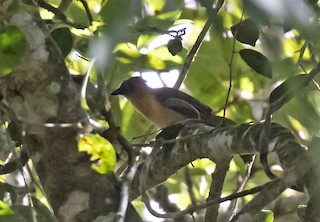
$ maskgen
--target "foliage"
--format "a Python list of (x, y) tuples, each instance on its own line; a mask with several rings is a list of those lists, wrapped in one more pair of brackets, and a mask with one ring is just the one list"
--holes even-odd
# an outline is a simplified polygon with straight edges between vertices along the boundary
[[(291, 129), (302, 144), (308, 144), (313, 138), (320, 136), (319, 125), (320, 117), (319, 71), (309, 73), (320, 61), (319, 28), (318, 22), (320, 9), (316, 1), (297, 0), (295, 5), (289, 1), (282, 0), (274, 7), (262, 1), (240, 1), (232, 0), (226, 2), (194, 57), (187, 75), (181, 89), (208, 105), (221, 117), (224, 107), (226, 116), (238, 123), (262, 121), (266, 113), (273, 114), (273, 120)], [(145, 143), (141, 136), (150, 132), (150, 123), (133, 109), (132, 105), (122, 98), (109, 97), (110, 92), (117, 87), (125, 79), (133, 75), (141, 75), (152, 84), (173, 85), (184, 62), (212, 10), (210, 1), (131, 0), (111, 0), (105, 1), (91, 0), (86, 2), (94, 21), (89, 21), (84, 5), (79, 1), (73, 1), (65, 13), (67, 20), (62, 20), (62, 24), (48, 24), (52, 36), (60, 49), (71, 75), (90, 75), (90, 83), (84, 85), (86, 93), (81, 95), (87, 99), (87, 114), (94, 120), (104, 119), (99, 112), (104, 101), (108, 101), (105, 107), (112, 108), (115, 120), (124, 136), (134, 143)], [(193, 161), (192, 166), (188, 166), (188, 175), (182, 169), (166, 181), (165, 185), (169, 193), (169, 199), (182, 208), (196, 203), (204, 202), (209, 194), (211, 175), (216, 165), (207, 159)], [(22, 202), (15, 202), (18, 194), (16, 184), (0, 183), (0, 217), (7, 221), (22, 221), (21, 217), (30, 218), (33, 211), (37, 212), (37, 221), (53, 221), (49, 208), (39, 200), (45, 195), (41, 194), (41, 187), (36, 186), (36, 190), (29, 199), (29, 206), (20, 206)], [(26, 47), (23, 32), (17, 27), (0, 24), (0, 77), (7, 76), (20, 64)], [(87, 135), (79, 140), (79, 151), (92, 155), (91, 161), (99, 161), (99, 167), (93, 163), (92, 167), (99, 173), (111, 173), (117, 161), (115, 151), (123, 157), (116, 145), (96, 135)], [(236, 191), (245, 177), (246, 165), (237, 155), (232, 162), (224, 184), (223, 194), (227, 195)], [(271, 221), (275, 218), (289, 216), (282, 207), (281, 203), (288, 193), (284, 193), (283, 199), (267, 207), (270, 211), (261, 212), (260, 221)], [(269, 180), (262, 171), (261, 164), (257, 160), (253, 167), (253, 172), (245, 187), (251, 188)], [(3, 161), (9, 152), (16, 152), (16, 146), (21, 147), (21, 138), (8, 130), (8, 135), (17, 143), (1, 154)], [(43, 19), (52, 19), (54, 15), (46, 9), (38, 7)], [(253, 197), (249, 195), (239, 201), (241, 206)], [(144, 207), (135, 200), (138, 211), (143, 213)], [(8, 128), (9, 122), (4, 118), (1, 122), (4, 128)], [(49, 5), (57, 6), (57, 0), (46, 0)], [(194, 217), (201, 218), (205, 212), (198, 212)], [(15, 176), (6, 175), (2, 177), (3, 181)], [(270, 160), (270, 164), (276, 167), (278, 162)], [(105, 92), (107, 98), (101, 98), (100, 92)], [(223, 207), (223, 213), (228, 214), (228, 207)], [(231, 85), (231, 93), (227, 99), (228, 90)], [(185, 28), (186, 34), (178, 33)], [(304, 203), (300, 199), (296, 205)], [(79, 24), (85, 28), (79, 29)], [(271, 211), (279, 213), (274, 215)], [(289, 213), (294, 214), (295, 210)]]
[(78, 143), (79, 151), (81, 152), (85, 152), (91, 155), (91, 156), (90, 160), (94, 162), (99, 160), (100, 161), (96, 164), (92, 164), (91, 168), (95, 170), (99, 173), (104, 174), (113, 172), (114, 166), (116, 162), (116, 158), (115, 151), (111, 143), (100, 136), (96, 135), (86, 135), (79, 139)]
[(7, 26), (5, 27), (0, 29), (0, 57), (2, 58), (0, 62), (0, 77), (9, 74), (15, 66), (17, 66), (21, 61), (21, 59), (24, 53), (25, 47), (25, 38), (22, 32), (18, 27), (14, 26)]

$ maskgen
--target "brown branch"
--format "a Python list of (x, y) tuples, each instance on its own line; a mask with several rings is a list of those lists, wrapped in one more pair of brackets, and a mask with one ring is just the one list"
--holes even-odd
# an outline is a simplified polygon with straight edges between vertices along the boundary
[(84, 0), (78, 0), (81, 2), (85, 9), (89, 22), (90, 26), (91, 24), (92, 26), (93, 18), (91, 14), (90, 10), (86, 1)]
[[(211, 183), (209, 197), (207, 198), (207, 202), (220, 198), (222, 191), (226, 175), (229, 169), (229, 164), (231, 160), (231, 158), (226, 160), (216, 162), (216, 168), (214, 172), (211, 177), (212, 177), (212, 181)], [(218, 215), (219, 205), (215, 204), (210, 206), (206, 209), (205, 220), (205, 222), (214, 222), (218, 221)]]
[(136, 157), (135, 153), (133, 149), (127, 140), (119, 133), (117, 138), (118, 142), (122, 145), (123, 149), (127, 152), (128, 156), (128, 167), (123, 178), (121, 189), (121, 198), (118, 211), (117, 214), (116, 222), (124, 222), (125, 220), (125, 216), (127, 211), (129, 200), (129, 193), (131, 185), (131, 183), (135, 175), (137, 168), (137, 166), (135, 162), (135, 157)]
[[(232, 68), (233, 60), (235, 52), (235, 46), (237, 35), (237, 30), (233, 39), (232, 48), (232, 52), (230, 57), (229, 66), (229, 85), (226, 98), (224, 107), (223, 112), (223, 117), (225, 117), (226, 113), (226, 111), (232, 87), (232, 75), (233, 77)], [(242, 14), (240, 19), (240, 23), (242, 21), (244, 14), (244, 10), (243, 8)], [(222, 125), (224, 125), (224, 118), (222, 121)]]
[[(145, 181), (148, 169), (150, 162), (145, 164), (143, 168), (143, 172), (141, 175), (141, 180), (142, 182), (140, 183), (141, 187), (142, 199), (150, 213), (155, 216), (161, 218), (178, 218), (186, 215), (191, 214), (196, 211), (207, 208), (210, 206), (213, 206), (219, 203), (223, 202), (251, 194), (253, 194), (259, 192), (264, 189), (271, 183), (273, 183), (273, 181), (272, 181), (261, 186), (256, 187), (252, 189), (236, 193), (233, 194), (223, 198), (219, 198), (208, 201), (205, 203), (190, 207), (185, 210), (183, 210), (179, 212), (170, 212), (162, 214), (154, 210), (151, 206), (149, 198), (146, 192), (146, 190), (145, 183), (142, 181)], [(280, 180), (277, 178), (275, 178), (275, 180)]]
[(189, 68), (195, 56), (201, 45), (206, 34), (211, 27), (213, 22), (216, 18), (221, 9), (224, 4), (225, 0), (219, 0), (215, 9), (210, 13), (208, 18), (196, 41), (187, 56), (185, 60), (182, 68), (178, 78), (176, 82), (173, 87), (174, 88), (179, 88), (182, 83), (184, 80), (189, 70)]
[(196, 200), (195, 195), (193, 191), (193, 186), (192, 181), (190, 175), (190, 171), (189, 173), (190, 169), (187, 167), (185, 167), (184, 174), (185, 176), (185, 180), (187, 187), (191, 202), (192, 205), (196, 205), (197, 201)]
[(49, 4), (43, 0), (38, 0), (38, 2), (39, 6), (53, 13), (54, 14), (66, 24), (78, 29), (84, 29), (87, 27), (81, 24), (75, 23), (74, 23), (68, 20), (67, 16), (62, 13), (59, 9)]
[[(167, 212), (179, 212), (180, 210), (176, 205), (176, 204), (171, 203), (168, 197), (169, 196), (168, 189), (162, 184), (159, 186), (158, 186), (155, 188), (156, 190), (153, 196), (155, 201), (157, 201), (162, 209)], [(184, 222), (188, 221), (186, 217), (181, 217), (179, 218), (175, 218), (174, 221), (177, 222)]]
[[(264, 124), (261, 123), (257, 124), (242, 124), (238, 126), (231, 126), (214, 128), (199, 124), (192, 124), (187, 126), (184, 135), (189, 134), (194, 136), (188, 140), (181, 140), (174, 145), (169, 153), (165, 153), (161, 150), (148, 157), (142, 168), (138, 172), (136, 179), (140, 173), (139, 180), (133, 180), (133, 194), (137, 188), (137, 181), (140, 185), (142, 195), (147, 207), (155, 216), (164, 217), (179, 217), (183, 214), (187, 214), (191, 213), (195, 210), (202, 209), (211, 205), (214, 202), (208, 201), (208, 205), (204, 205), (189, 208), (179, 213), (172, 213), (160, 214), (154, 211), (148, 204), (148, 198), (146, 191), (155, 184), (159, 184), (180, 168), (198, 158), (208, 158), (217, 161), (225, 160), (236, 154), (254, 154), (258, 152), (259, 137)], [(269, 150), (277, 153), (279, 160), (285, 172), (281, 178), (283, 184), (280, 187), (279, 178), (272, 180), (273, 185), (264, 191), (263, 195), (267, 195), (270, 189), (276, 189), (275, 186), (279, 186), (278, 191), (273, 194), (272, 198), (258, 197), (259, 203), (255, 211), (251, 213), (255, 213), (257, 209), (262, 207), (269, 203), (271, 199), (280, 194), (282, 188), (295, 184), (301, 186), (306, 185), (304, 177), (309, 175), (308, 159), (306, 155), (306, 150), (301, 147), (289, 130), (273, 123), (271, 125), (269, 145)]]
[(130, 195), (131, 183), (135, 175), (137, 170), (136, 157), (136, 153), (130, 143), (126, 139), (120, 132), (120, 128), (116, 124), (113, 116), (111, 110), (106, 110), (106, 104), (107, 98), (106, 87), (104, 83), (104, 77), (102, 73), (98, 73), (98, 79), (99, 83), (98, 92), (98, 100), (100, 105), (101, 103), (100, 109), (101, 113), (109, 124), (109, 129), (107, 130), (111, 133), (108, 134), (109, 138), (107, 138), (110, 142), (110, 139), (116, 139), (125, 151), (127, 154), (128, 160), (127, 167), (121, 182), (122, 182), (121, 188), (119, 208), (117, 213), (116, 222), (124, 222), (128, 208), (128, 204), (130, 200)]

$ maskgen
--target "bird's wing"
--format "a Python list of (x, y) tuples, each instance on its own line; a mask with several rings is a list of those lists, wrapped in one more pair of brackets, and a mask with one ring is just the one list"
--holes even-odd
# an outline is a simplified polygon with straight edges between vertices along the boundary
[(178, 90), (173, 88), (164, 87), (162, 88), (154, 89), (154, 93), (157, 100), (162, 104), (190, 118), (196, 118), (207, 119), (212, 117), (213, 116), (211, 108), (203, 104), (198, 100), (190, 96), (189, 95)]
[(193, 106), (189, 103), (183, 100), (176, 98), (168, 98), (161, 104), (164, 106), (171, 109), (188, 117), (189, 118), (193, 118), (200, 119), (200, 114), (198, 110)]

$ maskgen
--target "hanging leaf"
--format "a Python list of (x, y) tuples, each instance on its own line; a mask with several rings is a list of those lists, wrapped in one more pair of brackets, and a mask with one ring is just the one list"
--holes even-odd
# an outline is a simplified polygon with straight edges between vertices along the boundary
[(64, 58), (68, 55), (71, 50), (73, 46), (73, 38), (69, 28), (65, 27), (61, 27), (63, 28), (60, 28), (53, 30), (51, 34), (53, 38), (56, 42), (61, 51), (62, 55)]
[(269, 103), (270, 107), (269, 110), (272, 114), (273, 113), (278, 110), (285, 104), (301, 91), (304, 87), (308, 85), (312, 78), (312, 76), (308, 75), (300, 74), (302, 75), (297, 75), (293, 77), (289, 78), (271, 92), (269, 99)]
[(111, 143), (102, 137), (98, 135), (89, 134), (84, 136), (78, 141), (78, 148), (80, 152), (85, 152), (91, 155), (91, 156), (90, 160), (95, 162), (91, 167), (99, 173), (103, 174), (112, 172), (114, 168), (116, 161), (116, 154), (114, 149)]
[(251, 19), (247, 19), (231, 27), (231, 31), (233, 35), (239, 42), (247, 44), (254, 46), (259, 37), (259, 30), (255, 22)]
[(241, 57), (253, 70), (262, 75), (269, 78), (272, 78), (272, 70), (270, 61), (263, 55), (260, 53), (254, 50), (248, 49), (244, 49), (239, 52)]

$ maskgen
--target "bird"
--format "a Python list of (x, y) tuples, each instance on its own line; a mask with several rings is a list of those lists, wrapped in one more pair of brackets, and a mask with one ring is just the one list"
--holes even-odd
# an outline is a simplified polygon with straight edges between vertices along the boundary
[(127, 98), (132, 103), (135, 108), (158, 127), (160, 128), (164, 128), (177, 123), (190, 119), (197, 119), (204, 120), (214, 118), (215, 114), (212, 109), (195, 98), (177, 89), (168, 87), (156, 88), (150, 88), (142, 77), (131, 77), (121, 83), (120, 87), (112, 92), (111, 95), (121, 95)]

